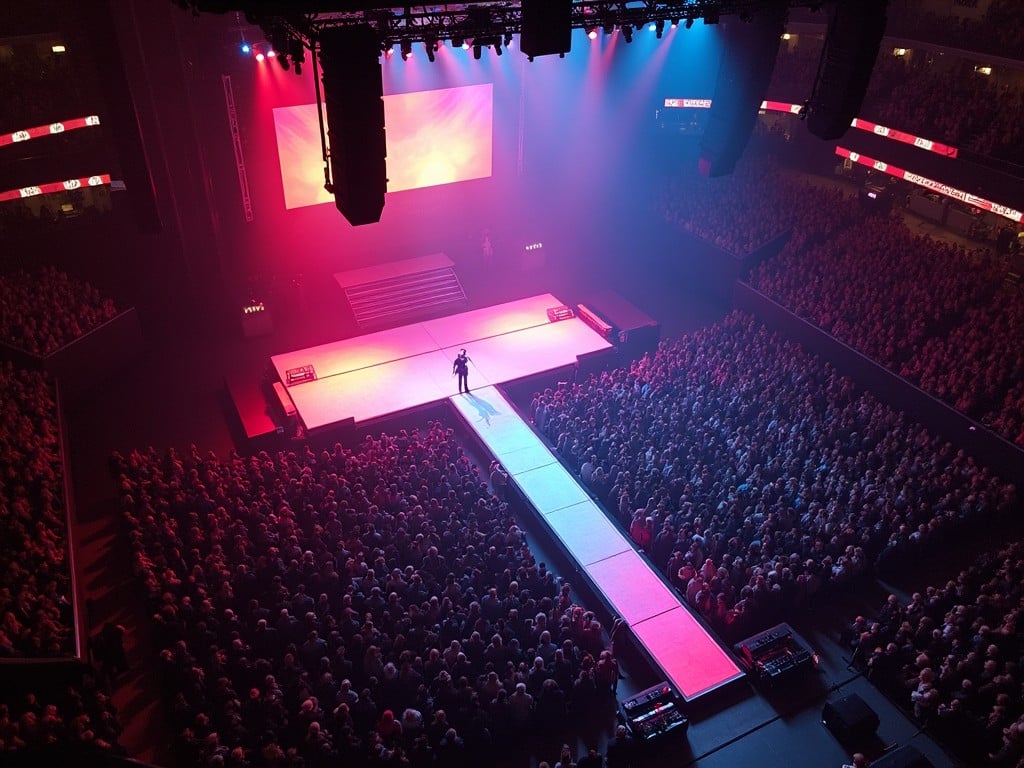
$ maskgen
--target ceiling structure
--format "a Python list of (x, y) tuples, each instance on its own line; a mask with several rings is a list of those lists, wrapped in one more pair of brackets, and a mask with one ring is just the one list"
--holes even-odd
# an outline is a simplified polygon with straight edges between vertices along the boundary
[[(289, 51), (287, 40), (301, 40), (304, 47), (313, 49), (323, 29), (367, 24), (377, 32), (382, 50), (398, 44), (425, 43), (452, 40), (505, 38), (523, 31), (524, 7), (538, 6), (528, 0), (480, 0), (453, 4), (395, 6), (380, 0), (173, 0), (177, 5), (194, 13), (242, 12), (250, 23), (259, 25), (277, 50)], [(763, 9), (783, 5), (793, 8), (820, 8), (823, 0), (634, 0), (627, 2), (601, 2), (568, 0), (570, 28), (638, 28), (650, 23), (717, 23), (722, 16), (736, 16), (749, 21)], [(552, 0), (540, 0), (541, 5)]]

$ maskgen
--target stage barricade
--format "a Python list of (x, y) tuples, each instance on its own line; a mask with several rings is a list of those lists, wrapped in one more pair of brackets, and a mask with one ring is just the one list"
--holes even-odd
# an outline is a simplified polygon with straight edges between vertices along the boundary
[(134, 361), (143, 348), (142, 330), (135, 308), (129, 308), (108, 321), (54, 352), (44, 356), (34, 355), (0, 342), (0, 359), (9, 360), (16, 366), (27, 369), (45, 371), (61, 383), (65, 403), (73, 404), (96, 384)]
[(754, 315), (770, 328), (783, 334), (833, 364), (837, 370), (893, 407), (903, 411), (911, 418), (925, 425), (929, 430), (950, 440), (1007, 480), (1019, 483), (1024, 479), (1024, 451), (942, 401), (934, 397), (852, 348), (844, 344), (811, 323), (802, 319), (745, 283), (736, 281), (734, 293), (734, 303), (736, 308)]
[(679, 274), (689, 285), (699, 286), (713, 296), (724, 299), (731, 298), (734, 281), (744, 279), (754, 267), (778, 254), (793, 235), (791, 229), (779, 234), (750, 253), (741, 257), (701, 238), (684, 231), (679, 227), (666, 223), (672, 237), (679, 245), (672, 258)]

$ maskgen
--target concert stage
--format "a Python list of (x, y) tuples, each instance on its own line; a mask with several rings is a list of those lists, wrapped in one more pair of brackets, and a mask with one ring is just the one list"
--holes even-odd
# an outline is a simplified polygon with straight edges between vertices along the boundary
[(441, 400), (457, 393), (457, 380), (452, 374), (452, 363), (460, 348), (466, 348), (471, 360), (469, 382), (473, 388), (502, 383), (573, 365), (580, 356), (611, 349), (612, 345), (578, 318), (550, 322), (546, 310), (564, 303), (549, 293), (490, 307), (466, 312), (273, 356), (271, 361), (281, 381), (288, 383), (288, 371), (311, 365), (317, 378), (288, 385), (287, 393), (307, 430), (316, 431), (353, 419), (356, 425)]
[(555, 536), (601, 594), (613, 612), (625, 620), (640, 643), (688, 703), (743, 677), (745, 673), (681, 602), (675, 592), (635, 550), (630, 540), (614, 525), (495, 387), (482, 387), (467, 395), (454, 395), (449, 401), (504, 468)]

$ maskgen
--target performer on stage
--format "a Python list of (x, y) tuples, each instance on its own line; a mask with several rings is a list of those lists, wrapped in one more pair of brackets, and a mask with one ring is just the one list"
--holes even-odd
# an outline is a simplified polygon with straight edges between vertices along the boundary
[(460, 394), (464, 391), (469, 394), (470, 390), (468, 384), (468, 364), (470, 361), (465, 349), (461, 349), (459, 354), (455, 359), (453, 363), (453, 375), (457, 374)]

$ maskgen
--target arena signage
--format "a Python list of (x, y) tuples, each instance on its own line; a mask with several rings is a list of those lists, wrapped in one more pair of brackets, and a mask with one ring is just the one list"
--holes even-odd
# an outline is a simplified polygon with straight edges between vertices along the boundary
[(965, 191), (920, 175), (874, 159), (840, 146), (835, 149), (836, 155), (846, 158), (853, 162), (888, 174), (939, 194), (960, 201), (977, 209), (987, 211), (1019, 223), (1024, 219), (1024, 214), (1014, 209), (971, 194)]

